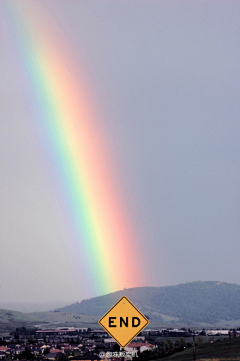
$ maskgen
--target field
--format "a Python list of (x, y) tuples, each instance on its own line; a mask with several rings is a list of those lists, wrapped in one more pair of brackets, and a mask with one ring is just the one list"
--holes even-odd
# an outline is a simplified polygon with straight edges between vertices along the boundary
[(53, 327), (59, 327), (63, 326), (99, 328), (98, 321), (99, 317), (80, 314), (61, 312), (46, 312), (24, 313), (15, 311), (7, 310), (0, 310), (0, 332), (4, 332), (13, 331), (18, 327), (35, 327), (39, 326), (48, 328)]
[[(196, 360), (199, 361), (209, 361), (207, 360), (216, 361), (227, 361), (240, 360), (240, 338), (233, 338), (235, 339), (218, 340), (213, 343), (209, 343), (200, 345), (196, 347)], [(185, 351), (177, 353), (171, 356), (167, 357), (167, 360), (178, 361), (186, 361), (193, 360), (193, 348), (187, 348)]]
[[(69, 326), (82, 328), (83, 327), (97, 328), (101, 328), (98, 323), (100, 317), (95, 315), (89, 315), (78, 313), (54, 311), (56, 312), (44, 312), (24, 313), (16, 311), (0, 309), (0, 332), (6, 332), (10, 330), (12, 331), (19, 327), (23, 326), (27, 327), (46, 326), (47, 328), (54, 327), (64, 327), (62, 326), (71, 327)], [(158, 329), (167, 327), (180, 328), (184, 327), (193, 329), (196, 328), (209, 328), (214, 326), (202, 323), (201, 324), (197, 323), (194, 325), (190, 325), (178, 322), (174, 322), (154, 320), (150, 320), (150, 324), (148, 328), (154, 329)], [(235, 321), (234, 324), (228, 325), (229, 328), (239, 326), (240, 322)], [(221, 328), (221, 322), (215, 325), (215, 328)], [(222, 326), (227, 325), (224, 321)]]

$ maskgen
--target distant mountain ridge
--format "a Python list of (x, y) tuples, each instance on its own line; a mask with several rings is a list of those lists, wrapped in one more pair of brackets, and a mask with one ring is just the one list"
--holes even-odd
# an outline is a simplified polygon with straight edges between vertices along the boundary
[(57, 309), (57, 311), (87, 314), (101, 316), (119, 300), (123, 296), (127, 296), (139, 309), (143, 313), (153, 320), (185, 323), (189, 324), (200, 323), (216, 324), (222, 320), (230, 321), (231, 320), (240, 320), (240, 285), (214, 281), (199, 281), (195, 282), (180, 284), (175, 286), (157, 287), (141, 287), (122, 290), (106, 295), (85, 300)]
[(56, 301), (51, 301), (47, 302), (0, 302), (0, 309), (12, 310), (25, 313), (36, 312), (46, 312), (54, 308), (55, 309), (56, 308), (63, 307), (69, 303), (70, 302)]

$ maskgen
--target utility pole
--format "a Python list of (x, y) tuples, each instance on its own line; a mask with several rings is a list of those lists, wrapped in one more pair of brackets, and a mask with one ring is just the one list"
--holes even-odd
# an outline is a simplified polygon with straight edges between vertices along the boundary
[(196, 354), (195, 339), (195, 335), (193, 335), (193, 360), (195, 361), (196, 359)]

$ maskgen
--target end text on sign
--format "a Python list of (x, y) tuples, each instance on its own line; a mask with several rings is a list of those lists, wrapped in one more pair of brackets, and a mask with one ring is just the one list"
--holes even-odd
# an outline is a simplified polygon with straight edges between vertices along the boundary
[(129, 319), (127, 316), (125, 319), (122, 317), (119, 318), (115, 317), (109, 317), (109, 324), (108, 326), (112, 328), (113, 327), (129, 327), (131, 324), (131, 327), (137, 327), (139, 326), (141, 322), (139, 318), (137, 317), (131, 317), (130, 325), (129, 323)]

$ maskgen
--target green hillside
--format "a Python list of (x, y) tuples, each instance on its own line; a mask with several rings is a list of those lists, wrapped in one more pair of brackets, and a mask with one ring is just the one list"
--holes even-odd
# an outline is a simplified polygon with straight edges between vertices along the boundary
[[(206, 361), (210, 360), (219, 361), (227, 361), (240, 360), (240, 338), (235, 338), (228, 340), (219, 340), (212, 343), (203, 344), (196, 347), (196, 361)], [(188, 361), (193, 359), (193, 349), (188, 347), (185, 351), (176, 353), (166, 358), (166, 360), (179, 361)]]
[(16, 328), (21, 327), (32, 328), (40, 326), (45, 328), (66, 327), (87, 327), (93, 328), (100, 327), (98, 324), (98, 316), (75, 314), (76, 313), (58, 312), (44, 312), (24, 313), (16, 311), (6, 310), (0, 309), (0, 332), (5, 332), (14, 331)]
[(146, 315), (152, 320), (157, 320), (161, 322), (192, 324), (200, 323), (209, 324), (217, 324), (223, 320), (231, 325), (231, 320), (240, 320), (240, 285), (212, 281), (204, 282), (199, 281), (190, 283), (180, 284), (176, 286), (158, 287), (143, 287), (127, 289), (106, 295), (90, 299), (61, 308), (60, 311), (80, 313), (101, 316), (118, 301), (121, 296), (125, 295)]
[(27, 327), (32, 327), (35, 323), (40, 321), (38, 317), (35, 317), (31, 315), (16, 311), (15, 311), (0, 309), (0, 331), (5, 331), (14, 330), (18, 327), (26, 326)]
[(52, 312), (25, 313), (14, 311), (4, 310), (0, 310), (0, 331), (13, 330), (19, 326), (32, 327), (36, 325), (46, 325), (46, 327), (66, 326), (89, 327), (95, 328), (100, 327), (96, 321), (124, 295), (128, 297), (150, 320), (152, 328), (167, 327), (176, 327), (188, 325), (204, 327), (207, 325), (212, 325), (216, 327), (240, 327), (240, 286), (235, 284), (222, 283), (218, 282), (202, 282), (198, 282), (188, 283), (175, 286), (161, 287), (143, 287), (127, 289), (99, 297), (94, 298), (67, 306)]

